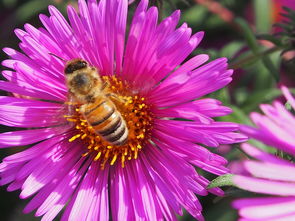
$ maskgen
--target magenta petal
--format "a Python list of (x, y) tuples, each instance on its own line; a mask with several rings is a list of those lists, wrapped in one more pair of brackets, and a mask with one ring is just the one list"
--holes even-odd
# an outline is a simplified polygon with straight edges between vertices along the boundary
[(128, 4), (127, 0), (123, 1), (119, 1), (118, 3), (118, 6), (114, 6), (117, 8), (116, 17), (116, 23), (115, 32), (116, 30), (115, 37), (115, 48), (116, 66), (116, 73), (120, 73), (122, 70), (123, 57), (125, 40), (125, 33), (127, 20), (127, 16)]
[(71, 201), (71, 206), (68, 207), (68, 210), (71, 209), (71, 212), (65, 212), (64, 217), (65, 218), (65, 214), (70, 215), (65, 219), (70, 220), (74, 220), (76, 218), (77, 220), (82, 219), (84, 219), (81, 217), (87, 217), (87, 214), (91, 213), (90, 206), (93, 203), (95, 195), (90, 194), (94, 191), (95, 180), (98, 175), (99, 168), (98, 167), (97, 163), (92, 163), (88, 169), (86, 175), (85, 175), (81, 184), (78, 188), (74, 197)]
[(290, 164), (291, 165), (281, 165), (273, 163), (264, 163), (252, 161), (245, 161), (244, 164), (245, 169), (249, 172), (254, 176), (267, 179), (285, 181), (290, 181), (294, 182), (295, 180), (295, 166)]
[(263, 151), (247, 143), (243, 144), (242, 143), (242, 148), (246, 153), (255, 158), (259, 160), (267, 162), (280, 164), (287, 165), (293, 165), (289, 162), (287, 161), (279, 158), (273, 155)]
[[(271, 194), (283, 196), (295, 196), (295, 185), (294, 183), (290, 183), (275, 181), (256, 178), (247, 177), (238, 175), (235, 175), (234, 179), (234, 183), (239, 187), (245, 189), (249, 191), (267, 194)], [(268, 186), (267, 187), (267, 188), (264, 187)]]
[[(95, 197), (91, 205), (90, 211), (92, 211), (87, 215), (87, 219), (90, 220), (94, 218), (100, 220), (105, 220), (109, 219), (109, 203), (105, 203), (110, 201), (109, 200), (109, 196), (108, 181), (109, 167), (106, 167), (104, 173), (100, 173), (100, 176), (97, 177), (96, 182), (96, 189), (94, 193)], [(101, 194), (96, 194), (98, 192)]]
[[(127, 177), (128, 175), (129, 186), (133, 189), (132, 187), (138, 186), (142, 186), (141, 187), (140, 191), (132, 191), (131, 195), (133, 195), (133, 197), (136, 201), (137, 202), (134, 206), (134, 207), (137, 211), (139, 216), (146, 217), (150, 220), (158, 220), (162, 218), (162, 214), (159, 210), (159, 206), (157, 200), (155, 196), (154, 187), (152, 183), (151, 182), (150, 177), (147, 173), (147, 176), (145, 175), (146, 171), (141, 168), (142, 161), (141, 163), (139, 160), (127, 166), (126, 167)], [(136, 172), (138, 172), (142, 174), (142, 176), (136, 176)]]
[[(58, 56), (62, 56), (63, 53), (62, 52), (58, 45), (53, 39), (50, 35), (45, 29), (41, 28), (37, 29), (33, 26), (29, 24), (25, 24), (24, 27), (28, 34), (46, 48), (52, 53)], [(58, 70), (58, 68), (63, 68), (63, 63), (58, 59), (54, 61), (54, 63), (55, 67), (51, 66), (54, 70)], [(57, 71), (55, 74), (60, 75), (62, 75), (63, 74)]]
[[(38, 41), (38, 38), (35, 42), (33, 39), (32, 40), (28, 34), (25, 34), (20, 37), (22, 38), (24, 42), (20, 44), (20, 47), (25, 49), (28, 54), (26, 55), (19, 52), (13, 49), (9, 48), (4, 48), (3, 51), (9, 56), (13, 59), (15, 59), (15, 61), (22, 62), (32, 69), (39, 74), (37, 75), (43, 79), (46, 79), (44, 78), (48, 77), (48, 81), (52, 81), (54, 80), (59, 84), (58, 80), (63, 79), (64, 76), (61, 73), (61, 72), (63, 68), (63, 64), (60, 60), (56, 59), (53, 56), (49, 57), (49, 51), (44, 52), (44, 53), (45, 54), (41, 56), (47, 56), (43, 58), (41, 58), (38, 56), (32, 56), (32, 54), (36, 53), (40, 53), (38, 49), (34, 51), (31, 47), (30, 49), (30, 44), (33, 43), (36, 45), (36, 41)], [(31, 74), (33, 75), (35, 73), (28, 73), (27, 77), (32, 77)], [(19, 33), (19, 30), (17, 28), (16, 33)], [(48, 82), (43, 82), (41, 83), (45, 84)], [(48, 50), (43, 48), (41, 50)], [(3, 64), (4, 66), (5, 64), (5, 60)], [(28, 42), (24, 43), (26, 42), (24, 41), (30, 41)], [(32, 57), (30, 57), (31, 54)], [(38, 59), (36, 60), (33, 59)]]
[(111, 179), (111, 186), (114, 188), (110, 188), (111, 200), (112, 214), (115, 220), (123, 219), (124, 220), (131, 220), (135, 219), (135, 212), (132, 205), (132, 199), (130, 193), (131, 189), (128, 188), (128, 185), (126, 179), (124, 175), (123, 170), (120, 166), (117, 166), (117, 167), (111, 170), (111, 175), (110, 173)]
[(22, 164), (19, 164), (17, 165), (11, 169), (6, 170), (3, 172), (1, 172), (1, 176), (0, 183), (1, 186), (6, 184), (10, 183), (15, 180), (16, 175), (19, 170), (22, 166)]
[[(42, 160), (43, 161), (43, 165), (38, 167), (34, 169), (33, 170), (24, 183), (22, 187), (23, 192), (22, 190), (20, 197), (22, 198), (26, 198), (30, 196), (39, 190), (46, 185), (57, 176), (57, 173), (59, 175), (63, 173), (63, 171), (67, 171), (72, 167), (74, 162), (78, 160), (80, 158), (79, 154), (81, 154), (81, 149), (79, 148), (74, 148), (69, 145), (68, 146), (68, 147), (73, 149), (73, 151), (69, 153), (65, 154), (65, 156), (62, 155), (62, 153), (58, 154), (55, 155), (57, 156), (50, 156), (50, 158)], [(46, 174), (46, 171), (50, 171), (48, 172)]]
[[(227, 61), (224, 57), (213, 61), (194, 70), (187, 72), (182, 73), (179, 77), (174, 80), (169, 81), (169, 77), (167, 83), (166, 88), (170, 88), (171, 93), (167, 94), (157, 99), (153, 97), (152, 101), (157, 104), (161, 107), (171, 106), (177, 104), (190, 101), (206, 94), (210, 93), (223, 87), (231, 81), (232, 70), (227, 70)], [(182, 84), (178, 82), (178, 78), (182, 78)], [(163, 83), (165, 86), (165, 81)]]
[(253, 199), (248, 199), (238, 200), (234, 202), (233, 206), (240, 209), (240, 212), (239, 212), (241, 216), (246, 217), (250, 219), (261, 220), (271, 219), (272, 220), (290, 220), (287, 218), (293, 217), (294, 213), (293, 211), (292, 213), (295, 203), (295, 198), (293, 197), (276, 197), (278, 198), (270, 197), (263, 197), (265, 198)]
[[(233, 206), (238, 209), (242, 220), (254, 220), (287, 221), (291, 221), (295, 219), (295, 212), (294, 207), (295, 203), (294, 192), (294, 182), (295, 178), (293, 175), (295, 171), (294, 164), (281, 157), (266, 152), (248, 144), (243, 144), (242, 147), (245, 152), (258, 161), (250, 160), (246, 160), (239, 164), (249, 173), (244, 176), (240, 175), (235, 175), (233, 179), (234, 183), (239, 187), (246, 190), (258, 193), (273, 195), (282, 197), (266, 197), (254, 199), (241, 199), (234, 202)], [(286, 152), (292, 155), (295, 154), (294, 149), (295, 145), (294, 140), (294, 132), (295, 120), (294, 115), (286, 109), (284, 105), (276, 101), (272, 105), (266, 104), (261, 104), (260, 107), (264, 114), (256, 113), (251, 113), (251, 118), (257, 126), (257, 128), (244, 125), (240, 126), (241, 131), (247, 135), (275, 148)], [(282, 90), (287, 99), (294, 107), (294, 99), (287, 88), (283, 87)]]
[[(182, 212), (180, 203), (177, 198), (177, 197), (174, 193), (173, 188), (171, 188), (171, 185), (168, 181), (166, 184), (162, 177), (160, 177), (158, 173), (156, 171), (152, 170), (150, 170), (150, 175), (153, 179), (155, 183), (156, 189), (161, 193), (159, 194), (165, 197), (165, 199), (166, 203), (177, 213), (182, 216)], [(143, 155), (142, 159), (146, 166), (147, 167), (148, 166), (152, 167), (152, 166), (147, 159)]]
[(63, 105), (53, 103), (22, 99), (11, 97), (0, 97), (0, 123), (8, 126), (25, 127), (46, 127), (65, 124), (65, 118), (62, 116), (65, 111), (62, 106)]
[(108, 193), (107, 195), (108, 187), (107, 189), (108, 167), (103, 172), (98, 168), (99, 164), (95, 162), (90, 166), (86, 176), (85, 176), (81, 185), (77, 190), (75, 196), (71, 201), (70, 205), (67, 208), (61, 220), (79, 220), (83, 219), (88, 220), (108, 220), (109, 216), (108, 211), (109, 211), (108, 204)]
[(76, 164), (69, 172), (65, 177), (64, 176), (53, 191), (46, 199), (38, 209), (36, 213), (36, 216), (40, 216), (49, 212), (53, 209), (55, 205), (61, 204), (65, 205), (71, 195), (78, 185), (83, 174), (86, 170), (89, 164), (89, 162), (85, 162), (85, 164), (81, 167), (82, 163), (86, 160), (84, 158), (80, 158), (80, 159)]
[[(189, 166), (188, 168), (188, 164), (180, 163), (181, 168), (179, 168), (170, 160), (176, 157), (169, 154), (166, 151), (165, 156), (158, 151), (151, 150), (150, 147), (147, 155), (148, 159), (152, 166), (157, 172), (162, 175), (161, 181), (165, 183), (166, 189), (170, 189), (170, 190), (178, 199), (182, 204), (193, 216), (198, 217), (200, 216), (201, 206), (193, 193), (189, 188), (193, 188), (191, 187), (194, 186), (193, 190), (199, 193), (197, 194), (206, 194), (207, 192), (205, 188), (200, 186), (196, 181), (193, 181), (194, 177), (196, 176), (193, 167)], [(181, 162), (181, 158), (178, 158), (179, 162)], [(172, 175), (170, 171), (175, 171)], [(178, 186), (174, 185), (178, 182)], [(158, 184), (160, 184), (159, 179)], [(169, 179), (166, 178), (169, 177)]]
[(37, 158), (45, 152), (50, 150), (50, 147), (59, 142), (67, 138), (67, 137), (66, 137), (62, 135), (52, 138), (48, 139), (35, 145), (32, 147), (18, 153), (16, 153), (7, 157), (3, 159), (3, 162), (10, 164), (20, 163), (28, 161), (32, 159)]
[[(277, 148), (282, 150), (291, 154), (295, 154), (295, 144), (293, 139), (291, 135), (284, 132), (283, 129), (278, 129), (280, 130), (276, 131), (279, 127), (275, 126), (270, 128), (266, 130), (262, 129), (261, 131), (258, 129), (244, 125), (239, 127), (241, 131), (249, 136), (262, 141), (266, 144), (276, 146)], [(263, 122), (264, 118), (260, 120)], [(277, 134), (281, 134), (278, 137)]]
[(228, 169), (224, 168), (227, 163), (227, 161), (223, 158), (219, 156), (212, 153), (206, 149), (204, 147), (181, 140), (158, 131), (154, 136), (162, 142), (167, 144), (166, 148), (178, 153), (183, 158), (184, 158), (193, 164), (207, 171), (215, 174), (220, 175), (227, 173)]
[(206, 98), (208, 99), (203, 99), (170, 107), (163, 109), (155, 109), (154, 111), (158, 116), (163, 117), (167, 117), (184, 118), (196, 121), (198, 121), (204, 124), (209, 124), (213, 122), (214, 120), (210, 117), (215, 117), (227, 115), (227, 114), (231, 113), (231, 109), (227, 107), (223, 106), (221, 106), (221, 102), (218, 101), (213, 99), (210, 99)]
[(216, 147), (220, 144), (226, 144), (246, 141), (248, 139), (243, 135), (238, 134), (231, 132), (237, 130), (237, 125), (233, 123), (219, 122), (214, 122), (210, 124), (202, 124), (194, 122), (187, 121), (169, 120), (157, 120), (155, 123), (155, 130), (159, 130), (172, 136), (177, 132), (178, 137), (187, 141), (200, 143), (209, 146)]
[(63, 101), (60, 98), (53, 95), (51, 95), (42, 91), (40, 91), (37, 89), (33, 89), (25, 86), (21, 86), (17, 84), (10, 82), (0, 81), (0, 89), (3, 90), (21, 95), (47, 100), (59, 101)]
[[(58, 134), (63, 132), (65, 130), (62, 128), (45, 128), (43, 129), (28, 130), (18, 131), (8, 132), (0, 134), (0, 148), (5, 148), (13, 146), (20, 146), (35, 143), (52, 137)], [(38, 136), (35, 135), (38, 134)]]
[(88, 45), (92, 42), (88, 40), (92, 38), (92, 37), (88, 35), (88, 33), (84, 26), (83, 26), (82, 22), (74, 8), (72, 6), (68, 6), (68, 15), (71, 25), (77, 36), (78, 40), (79, 40), (82, 42), (89, 42), (89, 44), (83, 44), (84, 50), (82, 51), (89, 51), (89, 53), (83, 53), (83, 57), (93, 65), (96, 66), (101, 67), (101, 61), (99, 61), (99, 56), (95, 56), (94, 52), (90, 48), (94, 46), (92, 45)]

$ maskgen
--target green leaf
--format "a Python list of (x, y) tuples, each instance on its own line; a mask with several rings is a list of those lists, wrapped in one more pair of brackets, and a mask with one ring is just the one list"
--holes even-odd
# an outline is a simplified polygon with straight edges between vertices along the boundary
[(240, 27), (243, 33), (243, 35), (248, 45), (252, 51), (256, 54), (259, 52), (259, 46), (256, 40), (256, 38), (253, 32), (248, 24), (244, 19), (240, 18), (236, 18), (235, 21)]
[(244, 47), (244, 43), (239, 41), (235, 41), (233, 42), (232, 42), (226, 45), (221, 49), (220, 54), (221, 57), (226, 57), (230, 59), (235, 56), (236, 53)]
[(230, 105), (231, 101), (229, 100), (231, 99), (229, 91), (227, 87), (223, 88), (210, 94), (209, 98), (210, 97), (215, 97), (213, 98), (217, 99), (223, 103), (223, 105), (227, 105), (226, 106)]
[(269, 13), (272, 13), (270, 1), (268, 0), (254, 0), (255, 21), (255, 26), (257, 31), (260, 32), (269, 32), (271, 28), (271, 14)]
[(228, 115), (220, 117), (218, 117), (218, 120), (223, 121), (233, 122), (237, 123), (242, 124), (252, 125), (251, 120), (250, 120), (248, 115), (241, 109), (237, 106), (231, 105), (226, 105), (228, 106), (232, 109), (232, 113)]
[(254, 139), (250, 139), (246, 142), (262, 150), (267, 152), (272, 153), (274, 152), (274, 148), (263, 143), (257, 140)]
[(193, 26), (197, 26), (201, 24), (204, 20), (206, 18), (207, 10), (205, 7), (198, 5), (193, 5), (195, 6), (191, 7), (183, 13), (182, 20)]
[(211, 182), (208, 186), (207, 189), (208, 189), (216, 187), (227, 186), (235, 186), (234, 182), (233, 184), (233, 179), (232, 179), (234, 175), (232, 174), (227, 174), (220, 176), (213, 180)]
[(262, 57), (262, 59), (263, 63), (270, 73), (275, 79), (278, 83), (280, 79), (279, 71), (278, 68), (274, 65), (272, 61), (268, 56), (266, 56)]
[(269, 89), (268, 89), (256, 91), (253, 93), (249, 94), (248, 98), (243, 104), (241, 108), (247, 113), (254, 110), (258, 107), (259, 104), (271, 101), (282, 94), (281, 90), (280, 90), (276, 88), (271, 88)]
[(251, 121), (248, 116), (243, 110), (236, 106), (230, 106), (230, 107), (233, 111), (232, 115), (239, 121), (237, 123), (247, 124), (250, 125), (252, 124)]

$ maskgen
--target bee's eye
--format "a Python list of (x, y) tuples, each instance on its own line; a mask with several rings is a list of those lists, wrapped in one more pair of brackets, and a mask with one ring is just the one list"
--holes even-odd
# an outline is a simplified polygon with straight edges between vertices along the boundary
[(74, 71), (82, 69), (86, 67), (87, 67), (88, 63), (87, 65), (87, 62), (83, 61), (77, 61), (77, 62), (67, 65), (64, 72), (66, 73), (64, 74), (72, 74)]
[(65, 71), (65, 74), (70, 74), (74, 72), (73, 66), (72, 65), (68, 65), (65, 69), (64, 73)]

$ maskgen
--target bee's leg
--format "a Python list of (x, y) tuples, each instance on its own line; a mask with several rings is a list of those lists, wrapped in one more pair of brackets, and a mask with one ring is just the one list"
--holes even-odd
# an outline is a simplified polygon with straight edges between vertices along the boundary
[(76, 102), (66, 101), (68, 102), (64, 102), (65, 105), (72, 106), (78, 105), (78, 103)]
[(107, 89), (109, 85), (107, 82), (103, 82), (102, 86), (101, 86), (100, 90), (103, 91)]
[(74, 106), (78, 105), (78, 102), (77, 102), (73, 99), (74, 95), (69, 91), (68, 95), (67, 96), (67, 100), (63, 103), (66, 105), (70, 106)]
[(105, 95), (105, 96), (115, 99), (115, 100), (120, 102), (121, 103), (125, 104), (127, 101), (128, 100), (122, 97), (119, 97), (117, 94), (113, 93), (108, 93), (106, 94)]
[(75, 111), (76, 107), (78, 104), (79, 103), (75, 101), (72, 97), (73, 96), (68, 96), (67, 102), (66, 100), (64, 103), (64, 105), (67, 107), (69, 115), (73, 115)]

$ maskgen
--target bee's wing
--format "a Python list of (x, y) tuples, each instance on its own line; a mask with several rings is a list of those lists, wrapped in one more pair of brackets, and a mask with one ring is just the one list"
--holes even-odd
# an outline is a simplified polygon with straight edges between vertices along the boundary
[(62, 131), (68, 130), (74, 127), (75, 123), (74, 121), (77, 104), (71, 96), (68, 96), (68, 97), (67, 101), (63, 103), (57, 112), (56, 110), (52, 116), (52, 122), (57, 122), (55, 127), (56, 127), (57, 130), (64, 130)]

